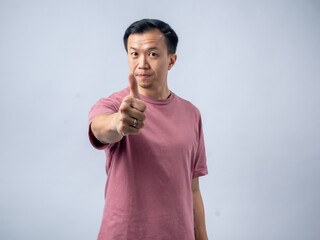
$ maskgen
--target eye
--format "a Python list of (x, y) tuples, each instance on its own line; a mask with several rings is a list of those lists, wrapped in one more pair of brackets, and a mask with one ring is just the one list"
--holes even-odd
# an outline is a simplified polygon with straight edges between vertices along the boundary
[(137, 56), (139, 54), (136, 52), (131, 52), (132, 57), (133, 56)]
[(154, 57), (158, 55), (154, 52), (150, 52), (149, 56)]

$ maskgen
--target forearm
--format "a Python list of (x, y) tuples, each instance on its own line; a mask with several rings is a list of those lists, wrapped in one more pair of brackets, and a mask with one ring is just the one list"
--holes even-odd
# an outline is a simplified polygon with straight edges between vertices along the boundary
[(123, 137), (123, 136), (119, 134), (116, 128), (116, 124), (115, 124), (117, 116), (118, 113), (110, 114), (112, 113), (104, 113), (106, 114), (101, 114), (96, 116), (93, 120), (91, 126), (91, 130), (94, 135), (100, 142), (105, 143), (112, 143), (120, 141)]
[(201, 195), (200, 190), (198, 190), (193, 192), (193, 202), (194, 222), (194, 228), (195, 240), (206, 240), (208, 239), (206, 231), (204, 206)]

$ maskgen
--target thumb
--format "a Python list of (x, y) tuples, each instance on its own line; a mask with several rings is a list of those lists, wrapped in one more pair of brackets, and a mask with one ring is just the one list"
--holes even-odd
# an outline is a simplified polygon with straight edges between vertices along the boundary
[(131, 72), (128, 77), (129, 83), (130, 94), (132, 97), (140, 99), (140, 95), (138, 89), (138, 85), (136, 80), (133, 74)]

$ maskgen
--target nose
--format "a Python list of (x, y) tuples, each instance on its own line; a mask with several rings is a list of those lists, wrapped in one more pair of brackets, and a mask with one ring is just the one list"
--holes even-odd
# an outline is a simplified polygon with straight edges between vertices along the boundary
[(143, 55), (140, 55), (138, 67), (140, 69), (148, 69), (149, 67), (148, 60), (147, 62), (147, 57)]

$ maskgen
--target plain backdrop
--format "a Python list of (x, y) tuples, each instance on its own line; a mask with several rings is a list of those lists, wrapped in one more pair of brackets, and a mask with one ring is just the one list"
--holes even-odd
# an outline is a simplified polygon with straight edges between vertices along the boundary
[(71, 239), (83, 240), (96, 239), (100, 225), (104, 203), (104, 189), (106, 180), (104, 151), (95, 150), (90, 144), (88, 138), (88, 112), (96, 101), (126, 87), (128, 83), (127, 58), (122, 41), (125, 29), (134, 21), (144, 18), (157, 18), (167, 22), (176, 30), (180, 40), (177, 51), (178, 59), (168, 78), (169, 88), (198, 107), (202, 114), (209, 174), (200, 178), (200, 187), (205, 208), (206, 223), (209, 239), (222, 240), (320, 240), (320, 107), (320, 2), (308, 0), (294, 1), (208, 1), (191, 0), (177, 1), (167, 0), (119, 1), (68, 1), (64, 0), (44, 1), (0, 0), (0, 7), (0, 122), (0, 239), (6, 240)]

